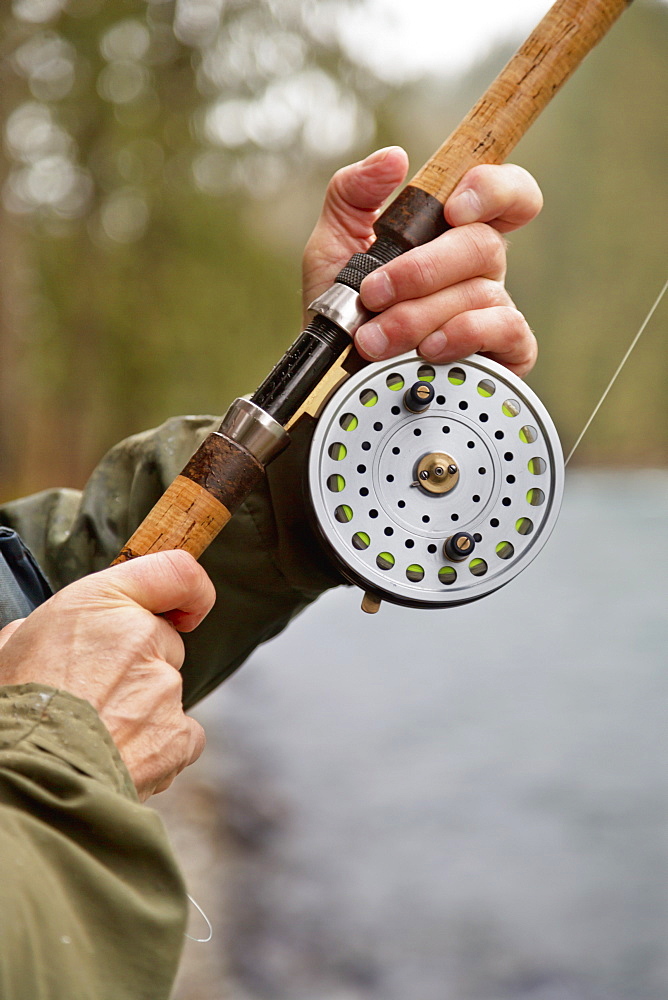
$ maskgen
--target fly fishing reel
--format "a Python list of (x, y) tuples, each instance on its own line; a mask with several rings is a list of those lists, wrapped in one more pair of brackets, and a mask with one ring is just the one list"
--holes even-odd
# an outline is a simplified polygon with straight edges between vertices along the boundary
[(345, 382), (323, 410), (312, 443), (308, 473), (311, 501), (321, 539), (345, 577), (366, 591), (363, 609), (375, 612), (382, 600), (413, 607), (443, 607), (467, 603), (485, 596), (511, 581), (540, 552), (555, 524), (563, 491), (564, 471), (561, 447), (552, 419), (533, 391), (504, 367), (477, 354), (455, 364), (431, 365), (412, 354), (368, 366)]

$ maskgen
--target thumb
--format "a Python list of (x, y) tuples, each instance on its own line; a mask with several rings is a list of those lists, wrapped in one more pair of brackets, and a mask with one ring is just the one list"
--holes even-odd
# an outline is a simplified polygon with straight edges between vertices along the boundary
[(352, 231), (362, 225), (365, 233), (359, 233), (360, 238), (367, 238), (374, 217), (385, 201), (405, 178), (408, 167), (408, 156), (400, 146), (390, 146), (372, 153), (363, 160), (340, 169), (333, 177), (328, 186), (321, 216), (321, 223), (342, 230), (348, 235), (358, 235)]
[(22, 619), (17, 619), (11, 622), (0, 631), (0, 649), (21, 625), (25, 619), (21, 618)]
[(361, 161), (340, 169), (333, 177), (328, 186), (321, 214), (306, 247), (303, 260), (303, 298), (305, 310), (313, 299), (327, 288), (350, 256), (356, 252), (365, 250), (373, 240), (373, 226), (382, 205), (407, 175), (408, 157), (402, 148), (394, 146), (377, 151)]
[(215, 599), (215, 590), (206, 572), (191, 555), (182, 550), (169, 550), (143, 556), (111, 567), (74, 584), (83, 591), (80, 595), (97, 602), (121, 597), (125, 601), (129, 600), (156, 614), (165, 614), (179, 631), (192, 631), (210, 611)]

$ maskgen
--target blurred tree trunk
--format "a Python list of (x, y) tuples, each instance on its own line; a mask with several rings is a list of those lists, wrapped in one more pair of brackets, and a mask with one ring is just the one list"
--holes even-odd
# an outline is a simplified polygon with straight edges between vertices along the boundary
[[(22, 477), (21, 441), (30, 413), (30, 402), (24, 362), (24, 355), (29, 312), (30, 284), (27, 237), (21, 223), (6, 210), (4, 200), (0, 196), (0, 485), (3, 495), (7, 495), (15, 489)], [(4, 122), (15, 107), (20, 84), (0, 52), (0, 121)], [(4, 190), (10, 166), (0, 146), (0, 194)]]

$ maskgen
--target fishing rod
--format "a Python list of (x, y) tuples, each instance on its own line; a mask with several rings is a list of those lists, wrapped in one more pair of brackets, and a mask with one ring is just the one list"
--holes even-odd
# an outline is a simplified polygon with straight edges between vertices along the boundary
[(405, 252), (434, 239), (447, 229), (442, 207), (465, 173), (476, 164), (501, 164), (546, 105), (633, 0), (558, 0), (455, 130), (374, 223), (375, 241), (366, 251), (354, 254), (328, 289), (309, 305), (314, 317), (252, 396), (234, 400), (217, 431), (208, 436), (131, 537), (114, 562), (166, 549), (183, 548), (198, 559), (248, 495), (262, 483), (266, 467), (290, 443), (289, 429), (306, 414), (318, 418), (309, 459), (309, 482), (312, 510), (321, 540), (345, 576), (365, 590), (364, 611), (376, 611), (382, 599), (417, 607), (439, 607), (470, 602), (509, 582), (541, 549), (555, 524), (563, 490), (563, 459), (558, 436), (544, 405), (522, 381), (500, 365), (476, 355), (451, 365), (428, 365), (414, 354), (368, 365), (351, 346), (355, 331), (372, 316), (360, 303), (359, 288), (367, 274)]

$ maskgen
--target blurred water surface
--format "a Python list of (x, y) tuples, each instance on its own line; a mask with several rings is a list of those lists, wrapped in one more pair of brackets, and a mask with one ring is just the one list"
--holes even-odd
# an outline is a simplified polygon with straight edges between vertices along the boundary
[(546, 549), (529, 569), (500, 592), (463, 608), (430, 612), (384, 606), (374, 618), (358, 612), (360, 592), (347, 588), (325, 596), (197, 710), (210, 736), (203, 767), (210, 781), (223, 781), (239, 848), (224, 904), (232, 976), (240, 997), (307, 1000), (662, 1000), (668, 998), (668, 702), (666, 577), (668, 474), (661, 471), (569, 475), (562, 517)]

